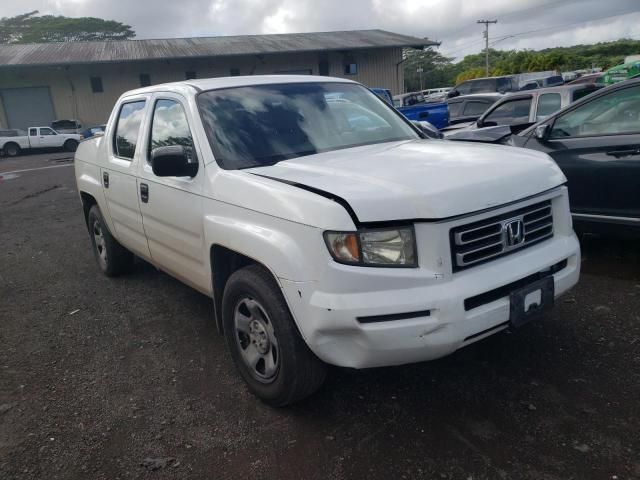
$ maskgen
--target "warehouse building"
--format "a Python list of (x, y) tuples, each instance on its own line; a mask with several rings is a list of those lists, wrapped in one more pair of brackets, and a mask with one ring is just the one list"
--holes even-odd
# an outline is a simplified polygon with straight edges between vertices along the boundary
[(86, 126), (105, 123), (116, 100), (125, 91), (143, 86), (187, 79), (242, 75), (273, 74), (303, 74), (337, 76), (352, 79), (371, 87), (389, 88), (394, 94), (403, 92), (403, 49), (436, 45), (433, 41), (379, 30), (334, 32), (169, 39), (10, 45), (0, 45), (0, 128), (24, 128), (35, 125), (47, 125), (56, 119), (76, 119)]

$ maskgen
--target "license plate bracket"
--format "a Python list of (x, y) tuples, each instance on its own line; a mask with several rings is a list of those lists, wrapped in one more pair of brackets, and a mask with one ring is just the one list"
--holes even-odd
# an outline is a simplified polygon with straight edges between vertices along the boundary
[(549, 276), (531, 283), (510, 293), (510, 325), (515, 328), (520, 327), (529, 322), (540, 318), (544, 312), (553, 306), (555, 294), (555, 286), (553, 276)]

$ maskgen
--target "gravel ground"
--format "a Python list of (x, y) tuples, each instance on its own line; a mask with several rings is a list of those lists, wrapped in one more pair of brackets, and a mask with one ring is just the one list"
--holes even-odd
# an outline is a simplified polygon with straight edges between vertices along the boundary
[[(44, 479), (192, 478), (197, 479), (344, 479), (640, 479), (640, 248), (637, 242), (585, 238), (582, 282), (543, 320), (513, 333), (501, 333), (438, 361), (401, 367), (360, 371), (333, 369), (324, 389), (309, 400), (286, 409), (271, 409), (250, 396), (236, 375), (222, 338), (216, 334), (210, 300), (140, 261), (132, 275), (117, 279), (103, 277), (94, 263), (69, 161), (63, 153), (0, 160), (0, 371), (0, 479)], [(12, 171), (44, 167), (52, 168), (7, 174)]]

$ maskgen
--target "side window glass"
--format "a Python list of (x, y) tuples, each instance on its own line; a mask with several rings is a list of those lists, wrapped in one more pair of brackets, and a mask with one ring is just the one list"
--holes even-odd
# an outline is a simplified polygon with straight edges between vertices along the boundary
[(478, 80), (472, 80), (470, 87), (470, 93), (484, 93), (493, 92), (497, 91), (497, 85), (495, 79), (480, 79)]
[(485, 102), (472, 101), (467, 103), (464, 109), (464, 116), (479, 116), (483, 114), (486, 110), (488, 106)]
[(454, 89), (460, 93), (460, 95), (465, 95), (469, 94), (471, 90), (471, 86), (470, 82), (463, 82), (463, 83), (459, 85)]
[(48, 128), (41, 128), (40, 131), (40, 135), (43, 136), (47, 136), (56, 135), (56, 134), (52, 129)]
[(133, 159), (135, 152), (145, 104), (144, 100), (122, 104), (117, 121), (116, 130), (114, 138), (114, 151), (116, 156), (126, 159)]
[(452, 117), (457, 117), (461, 115), (462, 102), (450, 102), (448, 105), (449, 112), (449, 116)]
[(589, 87), (589, 88), (578, 89), (573, 92), (573, 96), (572, 97), (574, 102), (596, 91), (594, 88)]
[(188, 124), (186, 114), (182, 105), (174, 100), (162, 99), (155, 102), (152, 124), (149, 152), (159, 147), (180, 145), (186, 147), (188, 155), (193, 155), (193, 139)]
[(29, 136), (37, 136), (37, 129), (35, 128), (30, 128), (29, 131)]
[(640, 132), (640, 86), (636, 86), (618, 90), (581, 105), (575, 109), (557, 118), (551, 130), (551, 138), (558, 138), (634, 133)]
[(484, 124), (507, 125), (511, 125), (521, 123), (527, 123), (529, 120), (529, 116), (531, 104), (531, 98), (524, 99), (519, 99), (506, 102), (494, 109), (484, 120)]
[(561, 108), (561, 95), (558, 93), (550, 93), (541, 95), (538, 99), (537, 111), (536, 116), (536, 121), (542, 120), (557, 111)]

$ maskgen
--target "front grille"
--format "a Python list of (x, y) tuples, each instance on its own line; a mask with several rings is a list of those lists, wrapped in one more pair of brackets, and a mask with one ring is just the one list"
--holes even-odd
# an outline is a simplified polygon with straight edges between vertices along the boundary
[(450, 232), (450, 240), (454, 272), (468, 268), (495, 258), (530, 246), (553, 236), (553, 221), (551, 200), (542, 202), (479, 221), (453, 228)]

